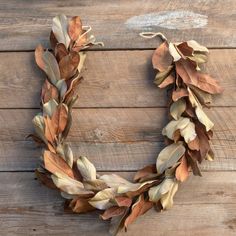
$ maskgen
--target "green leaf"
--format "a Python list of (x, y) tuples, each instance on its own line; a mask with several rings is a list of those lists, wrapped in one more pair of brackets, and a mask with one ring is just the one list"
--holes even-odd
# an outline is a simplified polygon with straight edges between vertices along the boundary
[(162, 174), (167, 168), (171, 167), (182, 157), (185, 152), (185, 148), (181, 142), (177, 143), (175, 143), (171, 144), (163, 149), (159, 154), (156, 163), (157, 173), (160, 174)]

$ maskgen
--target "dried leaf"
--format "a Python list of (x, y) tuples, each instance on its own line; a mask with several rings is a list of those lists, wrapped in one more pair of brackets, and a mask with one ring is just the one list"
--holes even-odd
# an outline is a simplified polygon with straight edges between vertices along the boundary
[(60, 73), (58, 64), (55, 58), (51, 52), (47, 51), (45, 52), (44, 52), (42, 57), (45, 65), (43, 69), (44, 71), (47, 75), (52, 84), (56, 85), (57, 81), (60, 80)]
[(57, 154), (64, 159), (71, 168), (73, 167), (73, 153), (69, 145), (65, 143), (63, 144), (61, 144), (57, 145), (56, 150)]
[(185, 156), (183, 156), (181, 160), (181, 161), (180, 165), (176, 168), (176, 174), (175, 172), (176, 179), (182, 182), (183, 182), (188, 178), (189, 174), (188, 168), (187, 161)]
[(169, 52), (168, 43), (165, 41), (156, 49), (152, 57), (152, 61), (153, 67), (161, 72), (168, 70), (168, 69), (172, 63), (173, 60)]
[(171, 43), (169, 43), (169, 52), (170, 54), (173, 58), (174, 62), (176, 62), (180, 60), (181, 58), (181, 56), (178, 49), (177, 48), (175, 44)]
[(75, 178), (73, 171), (70, 167), (62, 158), (55, 154), (47, 150), (45, 150), (43, 156), (45, 169), (46, 169), (50, 172), (54, 174), (56, 173), (63, 174), (72, 178)]
[(188, 143), (192, 141), (196, 138), (197, 135), (195, 129), (195, 125), (194, 123), (190, 121), (183, 129), (180, 129), (180, 133), (181, 135), (184, 139), (186, 143)]
[(68, 116), (68, 110), (67, 106), (63, 103), (60, 103), (57, 108), (53, 114), (51, 119), (53, 124), (55, 128), (55, 131), (57, 135), (63, 132), (67, 124)]
[(80, 156), (77, 161), (77, 167), (81, 174), (84, 180), (96, 180), (96, 169), (94, 165), (85, 157), (84, 156)]
[(85, 189), (82, 183), (74, 179), (63, 173), (59, 173), (55, 172), (52, 176), (52, 179), (54, 183), (57, 187), (58, 188), (67, 193), (76, 195), (89, 197), (94, 195), (92, 191), (89, 191)]
[(69, 206), (72, 210), (73, 212), (80, 213), (84, 213), (92, 211), (96, 210), (95, 209), (95, 208), (89, 204), (88, 199), (84, 198), (75, 198), (77, 199), (73, 199), (70, 203)]
[(102, 215), (100, 215), (103, 220), (107, 220), (113, 217), (121, 215), (125, 213), (126, 211), (126, 207), (122, 207), (115, 206), (111, 207), (106, 210), (105, 211)]
[(51, 118), (54, 112), (56, 111), (58, 104), (56, 101), (57, 100), (51, 99), (47, 102), (48, 103), (43, 104), (43, 115), (45, 116), (49, 116)]
[(44, 50), (41, 44), (40, 44), (36, 47), (35, 52), (35, 59), (38, 66), (43, 70), (44, 70), (45, 66), (45, 64), (43, 58)]
[(187, 161), (191, 167), (192, 170), (194, 175), (202, 176), (201, 173), (200, 169), (199, 168), (198, 164), (195, 158), (192, 156), (194, 152), (191, 152), (189, 151), (185, 153), (187, 154), (186, 157)]
[(67, 17), (63, 14), (62, 14), (53, 18), (53, 21), (52, 30), (56, 38), (59, 43), (63, 43), (66, 47), (67, 49), (70, 43), (70, 38), (67, 31), (68, 25), (67, 21)]
[(89, 204), (90, 204), (94, 207), (98, 209), (103, 210), (107, 209), (113, 206), (113, 205), (110, 200), (114, 199), (116, 192), (117, 191), (113, 188), (107, 188), (97, 193), (94, 197), (89, 200)]
[(71, 40), (76, 41), (83, 32), (82, 28), (82, 24), (81, 20), (79, 16), (74, 16), (74, 18), (73, 16), (69, 22), (68, 32), (71, 39)]
[(181, 59), (180, 61), (176, 62), (176, 70), (177, 72), (180, 76), (183, 79), (184, 83), (192, 85), (202, 90), (211, 94), (214, 94), (221, 93), (223, 90), (219, 85), (217, 81), (208, 75), (203, 73), (201, 73), (195, 70), (194, 65), (193, 65), (188, 61)]
[(83, 181), (83, 183), (86, 189), (97, 192), (97, 191), (101, 191), (107, 188), (108, 188), (108, 187), (105, 182), (99, 179), (94, 179), (96, 180), (91, 180)]
[(56, 128), (54, 124), (51, 119), (47, 116), (45, 118), (44, 116), (45, 132), (45, 136), (48, 141), (52, 144), (53, 144), (53, 143), (56, 138)]
[(175, 90), (174, 90), (172, 94), (172, 97), (173, 101), (178, 101), (180, 98), (185, 97), (189, 95), (187, 90), (183, 88), (179, 88)]
[(130, 214), (126, 219), (124, 223), (125, 228), (127, 229), (128, 225), (129, 225), (136, 220), (136, 218), (144, 214), (150, 209), (152, 208), (153, 204), (153, 203), (149, 201), (145, 201), (144, 196), (142, 195), (140, 195), (136, 202), (133, 204), (131, 213)]
[(166, 169), (172, 166), (182, 157), (185, 152), (185, 148), (182, 143), (174, 143), (166, 147), (159, 153), (156, 163), (157, 172), (158, 174), (162, 174)]
[(66, 46), (62, 43), (58, 43), (57, 45), (56, 43), (55, 50), (55, 55), (58, 62), (60, 62), (62, 59), (63, 58), (67, 56), (69, 52), (68, 51), (66, 48)]
[(34, 126), (34, 129), (38, 137), (46, 144), (47, 144), (47, 141), (45, 135), (44, 136), (45, 130), (45, 125), (43, 116), (40, 114), (36, 115), (33, 119), (32, 122)]
[(130, 207), (132, 203), (132, 199), (127, 197), (119, 196), (117, 197), (114, 198), (114, 199), (116, 203), (119, 207), (124, 207), (122, 206), (126, 207)]
[(70, 78), (75, 75), (75, 74), (77, 70), (78, 64), (79, 66), (80, 57), (78, 53), (72, 51), (67, 55), (62, 58), (59, 63), (60, 72), (61, 76), (61, 78), (66, 80)]
[(149, 165), (145, 167), (138, 171), (137, 172), (134, 177), (134, 181), (136, 181), (136, 182), (145, 177), (150, 176), (148, 175), (156, 173), (156, 167), (154, 163), (153, 165)]
[(49, 188), (54, 189), (56, 189), (56, 187), (52, 180), (50, 176), (48, 176), (48, 174), (40, 172), (40, 171), (36, 169), (35, 172), (35, 173), (37, 177), (43, 184)]
[(55, 86), (48, 82), (48, 80), (45, 80), (45, 81), (42, 88), (41, 97), (43, 103), (47, 103), (49, 100), (53, 99), (57, 102), (58, 102), (59, 96), (57, 88)]
[(172, 117), (176, 120), (178, 120), (186, 109), (186, 102), (184, 98), (182, 98), (177, 101), (172, 103), (170, 107), (170, 113)]

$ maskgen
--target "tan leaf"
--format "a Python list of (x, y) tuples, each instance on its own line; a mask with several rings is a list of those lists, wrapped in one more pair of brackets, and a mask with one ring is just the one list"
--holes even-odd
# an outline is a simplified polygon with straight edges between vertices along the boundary
[(171, 189), (167, 192), (169, 193), (167, 193), (161, 197), (160, 202), (161, 200), (161, 204), (163, 208), (164, 209), (170, 209), (173, 205), (173, 198), (178, 189), (178, 183), (176, 182), (175, 181), (171, 187)]
[(56, 148), (56, 151), (58, 155), (64, 159), (71, 168), (72, 168), (73, 164), (73, 153), (69, 145), (65, 143), (61, 144), (58, 144)]
[(153, 203), (149, 201), (145, 201), (143, 194), (141, 195), (140, 195), (136, 202), (133, 204), (131, 212), (127, 218), (126, 219), (124, 223), (125, 228), (127, 229), (128, 225), (129, 225), (135, 221), (137, 217), (138, 217), (144, 214), (150, 209), (152, 208), (153, 204)]
[(56, 60), (56, 59), (51, 52), (47, 51), (45, 51), (42, 56), (44, 63), (44, 71), (47, 75), (52, 84), (56, 85), (57, 81), (60, 80), (60, 73), (58, 64)]
[(65, 17), (64, 13), (53, 18), (53, 21), (52, 30), (56, 38), (59, 43), (63, 43), (66, 47), (67, 49), (70, 43), (70, 38), (67, 31), (68, 25), (66, 15)]
[(32, 122), (34, 126), (34, 129), (38, 137), (46, 144), (47, 144), (47, 140), (44, 133), (45, 133), (45, 126), (44, 117), (40, 114), (36, 115), (33, 119)]
[(94, 197), (89, 200), (89, 204), (90, 204), (94, 207), (98, 209), (103, 210), (107, 209), (113, 206), (114, 204), (111, 203), (111, 200), (114, 199), (116, 192), (117, 191), (113, 188), (107, 188), (97, 193)]
[(186, 143), (188, 143), (194, 140), (197, 136), (195, 129), (195, 125), (194, 123), (190, 121), (183, 129), (180, 129), (180, 133), (181, 135), (184, 139)]
[(94, 179), (96, 180), (89, 180), (83, 181), (83, 183), (86, 189), (93, 191), (100, 191), (105, 189), (108, 188), (107, 184), (103, 181), (99, 179)]
[(113, 217), (121, 215), (125, 213), (126, 209), (126, 207), (122, 207), (115, 206), (111, 207), (106, 210), (105, 211), (102, 215), (100, 215), (103, 220), (107, 220)]
[(90, 197), (94, 195), (94, 193), (85, 189), (82, 183), (74, 179), (63, 173), (57, 173), (57, 172), (52, 175), (52, 179), (54, 183), (57, 187), (58, 188), (66, 193), (75, 195), (82, 196)]
[(182, 143), (173, 143), (166, 147), (159, 153), (156, 163), (157, 172), (158, 174), (162, 174), (166, 169), (172, 166), (182, 157), (185, 152), (185, 148)]
[(80, 156), (77, 160), (77, 167), (81, 174), (84, 180), (96, 180), (96, 169), (94, 165), (85, 157), (84, 156)]
[(184, 98), (181, 98), (175, 102), (172, 103), (170, 107), (170, 113), (172, 117), (176, 120), (178, 120), (186, 109), (186, 102)]
[(52, 144), (53, 144), (53, 143), (56, 138), (56, 128), (54, 124), (51, 119), (47, 116), (45, 118), (44, 116), (45, 132), (45, 136), (48, 141)]
[(49, 116), (51, 118), (53, 113), (55, 112), (58, 106), (58, 104), (54, 99), (50, 99), (47, 103), (43, 104), (43, 115), (45, 116)]
[(45, 150), (43, 156), (45, 169), (46, 169), (50, 172), (54, 174), (57, 173), (66, 175), (72, 178), (75, 178), (73, 171), (70, 167), (62, 158), (55, 154), (49, 151)]
[(186, 180), (188, 178), (189, 174), (188, 168), (187, 161), (185, 156), (183, 156), (181, 160), (181, 161), (180, 165), (176, 168), (176, 174), (175, 172), (176, 179), (182, 182)]
[(71, 40), (76, 41), (83, 32), (82, 28), (82, 24), (81, 20), (79, 16), (75, 16), (71, 18), (69, 22), (68, 32), (71, 39)]
[(180, 60), (181, 59), (181, 55), (176, 45), (172, 43), (169, 43), (169, 52), (171, 56), (172, 56), (174, 61), (176, 62)]

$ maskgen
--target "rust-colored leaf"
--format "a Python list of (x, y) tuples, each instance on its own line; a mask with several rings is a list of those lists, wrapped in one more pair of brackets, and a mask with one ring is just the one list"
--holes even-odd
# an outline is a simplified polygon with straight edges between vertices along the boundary
[(153, 204), (152, 202), (148, 201), (145, 200), (143, 195), (142, 193), (134, 205), (132, 206), (132, 210), (130, 214), (126, 219), (124, 223), (125, 228), (127, 229), (128, 225), (129, 225), (135, 221), (137, 217), (138, 217), (144, 214), (150, 209), (152, 208)]
[(44, 63), (43, 56), (44, 50), (41, 44), (40, 44), (36, 47), (35, 52), (35, 59), (38, 66), (43, 70), (44, 70), (45, 66), (45, 61)]
[(67, 163), (62, 158), (55, 154), (45, 149), (43, 157), (44, 161), (45, 169), (52, 173), (58, 173), (65, 174), (74, 179), (75, 178), (74, 175), (73, 171)]
[(70, 78), (75, 75), (78, 65), (79, 65), (80, 57), (78, 53), (72, 51), (72, 52), (61, 59), (59, 63), (59, 66), (61, 78), (66, 80)]
[(68, 32), (71, 39), (71, 40), (76, 41), (82, 33), (83, 32), (82, 28), (82, 24), (81, 20), (79, 16), (74, 16), (74, 18), (73, 16), (69, 22)]
[(53, 114), (51, 119), (53, 124), (55, 128), (55, 132), (58, 136), (58, 134), (63, 132), (67, 124), (68, 114), (68, 109), (66, 105), (62, 103), (58, 105), (57, 109)]
[(58, 43), (55, 48), (55, 55), (57, 59), (57, 60), (59, 63), (62, 59), (63, 58), (68, 55), (68, 52), (64, 44), (62, 43)]
[(189, 174), (188, 168), (187, 161), (185, 156), (183, 156), (181, 160), (181, 161), (180, 165), (176, 168), (176, 174), (175, 172), (176, 179), (182, 182), (186, 180), (188, 178)]
[(57, 188), (48, 174), (44, 173), (41, 172), (36, 169), (35, 172), (35, 173), (37, 177), (43, 184), (49, 188), (54, 189), (56, 189)]
[(107, 220), (113, 217), (121, 215), (125, 213), (126, 209), (126, 207), (112, 206), (114, 207), (111, 207), (104, 211), (105, 212), (101, 215), (100, 215), (103, 220)]
[(125, 206), (126, 207), (130, 207), (130, 206), (132, 203), (132, 199), (127, 197), (119, 196), (118, 197), (114, 197), (116, 198), (114, 199), (118, 206), (120, 207)]
[(47, 81), (49, 80), (45, 80), (45, 81), (42, 88), (41, 98), (43, 102), (43, 103), (47, 103), (49, 100), (53, 99), (58, 102), (59, 96), (57, 88), (49, 82)]
[(148, 175), (156, 173), (156, 165), (154, 164), (150, 165), (149, 165), (137, 171), (137, 172), (134, 177), (134, 181), (138, 181), (143, 178), (148, 176)]
[(177, 88), (179, 89), (174, 90), (172, 94), (172, 97), (173, 101), (176, 101), (183, 97), (185, 97), (189, 95), (188, 91), (186, 89), (182, 88)]
[(73, 199), (70, 203), (69, 206), (72, 210), (73, 212), (78, 213), (84, 213), (92, 211), (96, 210), (95, 209), (95, 208), (89, 204), (88, 199), (84, 198), (75, 198), (77, 199)]
[(202, 73), (197, 71), (196, 70), (193, 64), (186, 60), (180, 59), (180, 60), (176, 62), (176, 70), (177, 72), (180, 76), (183, 79), (184, 83), (189, 84), (201, 89), (202, 90), (211, 94), (215, 94), (223, 92), (223, 90), (215, 79), (214, 79), (207, 74)]

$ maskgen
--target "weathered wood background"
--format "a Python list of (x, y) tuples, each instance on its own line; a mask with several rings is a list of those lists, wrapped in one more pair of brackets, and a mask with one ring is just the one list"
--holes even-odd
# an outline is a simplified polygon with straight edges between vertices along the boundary
[(156, 88), (152, 82), (154, 75), (150, 61), (153, 50), (161, 42), (157, 39), (148, 40), (138, 37), (139, 31), (161, 31), (172, 41), (194, 39), (212, 49), (207, 67), (207, 71), (220, 80), (225, 90), (224, 94), (215, 99), (214, 107), (207, 112), (215, 123), (215, 134), (212, 144), (217, 159), (212, 163), (206, 162), (202, 166), (204, 178), (192, 177), (180, 187), (175, 199), (175, 205), (172, 210), (158, 214), (152, 211), (139, 219), (130, 227), (127, 234), (121, 232), (121, 235), (176, 236), (222, 236), (236, 235), (236, 80), (236, 12), (234, 0), (138, 0), (121, 1), (103, 0), (32, 1), (8, 0), (1, 0), (0, 7), (0, 164), (0, 235), (81, 235), (108, 235), (109, 224), (99, 220), (98, 214), (74, 215), (64, 213), (61, 199), (57, 192), (48, 189), (35, 180), (34, 171), (41, 151), (30, 141), (25, 141), (25, 136), (32, 131), (31, 119), (39, 110), (39, 92), (43, 79), (43, 75), (36, 66), (33, 57), (33, 51), (38, 42), (48, 47), (48, 39), (52, 18), (60, 12), (69, 16), (80, 15), (86, 24), (90, 24), (98, 40), (105, 43), (105, 48), (96, 48), (88, 52), (84, 80), (79, 89), (80, 98), (73, 113), (73, 127), (69, 138), (73, 148), (75, 155), (87, 155), (101, 172), (117, 172), (131, 178), (134, 171), (147, 164), (154, 162), (163, 145), (161, 130), (166, 121), (166, 93)]

